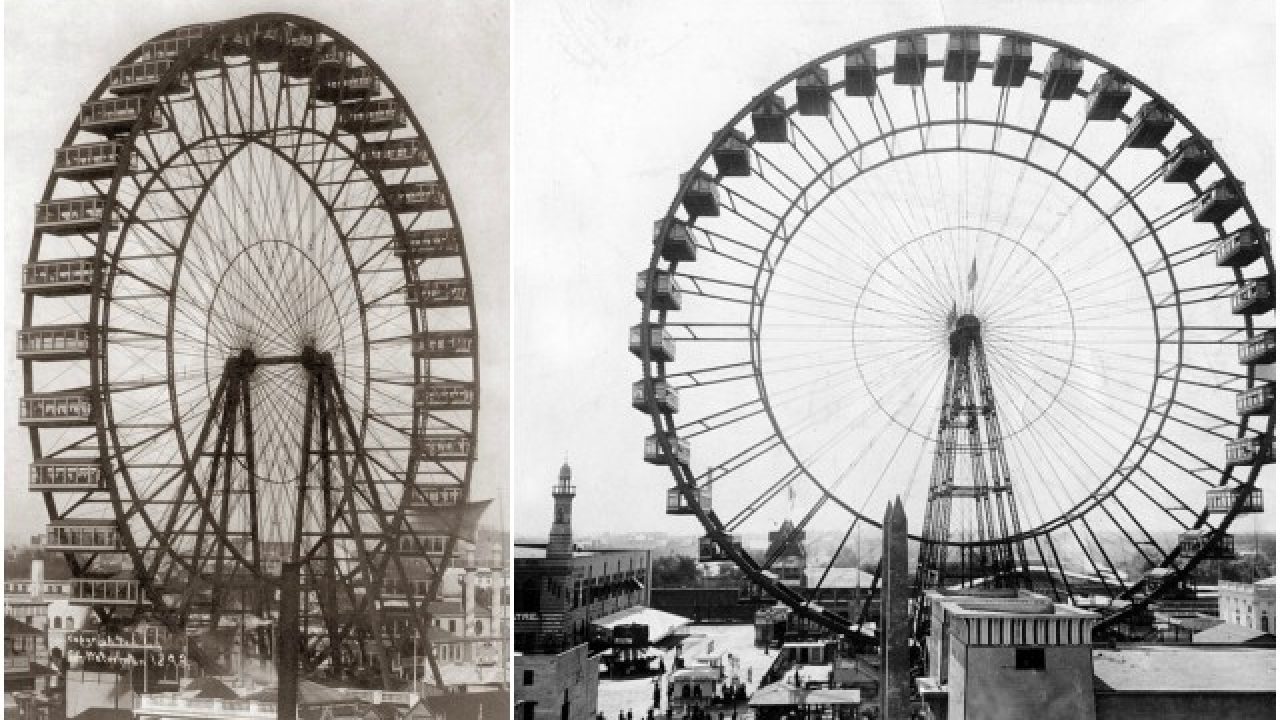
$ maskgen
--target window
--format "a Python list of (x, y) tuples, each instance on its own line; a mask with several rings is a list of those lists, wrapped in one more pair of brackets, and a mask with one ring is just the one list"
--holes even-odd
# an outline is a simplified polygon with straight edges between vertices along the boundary
[(53, 625), (54, 629), (62, 629), (62, 618), (55, 616), (53, 620)]
[(1041, 671), (1045, 670), (1045, 652), (1044, 648), (1015, 648), (1015, 669), (1022, 670), (1036, 670)]
[(524, 670), (523, 675), (523, 684), (528, 687), (534, 683), (534, 670)]

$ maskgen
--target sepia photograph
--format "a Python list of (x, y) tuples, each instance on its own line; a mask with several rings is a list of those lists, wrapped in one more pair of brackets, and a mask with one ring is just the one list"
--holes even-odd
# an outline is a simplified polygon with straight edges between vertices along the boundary
[(347, 718), (500, 720), (510, 713), (509, 645), (509, 17), (505, 2), (241, 2), (14, 2), (5, 5), (5, 378), (5, 717), (46, 720), (70, 718)]

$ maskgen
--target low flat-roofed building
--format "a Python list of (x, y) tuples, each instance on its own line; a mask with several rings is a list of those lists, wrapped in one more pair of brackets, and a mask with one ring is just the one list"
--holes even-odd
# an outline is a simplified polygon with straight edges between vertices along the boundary
[(1136, 718), (1171, 720), (1213, 718), (1244, 720), (1276, 717), (1276, 654), (1274, 648), (1220, 647), (1177, 645), (1122, 645), (1114, 649), (1098, 648), (1093, 649), (1094, 688), (1097, 720), (1130, 720)]

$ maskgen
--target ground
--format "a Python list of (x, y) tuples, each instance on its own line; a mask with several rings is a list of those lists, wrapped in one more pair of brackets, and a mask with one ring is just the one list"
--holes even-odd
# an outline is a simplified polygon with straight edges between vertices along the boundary
[[(714, 643), (715, 652), (726, 651), (738, 659), (737, 674), (747, 685), (748, 696), (756, 690), (761, 677), (772, 663), (776, 650), (767, 655), (764, 650), (753, 646), (754, 628), (750, 625), (691, 625), (688, 629), (690, 635), (682, 642), (681, 653), (688, 660), (707, 652), (709, 643)], [(616, 679), (600, 678), (597, 710), (608, 720), (616, 720), (621, 712), (631, 711), (635, 720), (645, 717), (652, 706), (654, 680), (658, 680), (661, 687), (663, 707), (655, 711), (655, 717), (665, 717), (667, 676), (654, 675)], [(664, 653), (664, 662), (668, 675), (674, 667), (675, 649)], [(745, 706), (739, 707), (739, 718), (748, 717)], [(734, 672), (730, 668), (727, 675), (732, 676)]]

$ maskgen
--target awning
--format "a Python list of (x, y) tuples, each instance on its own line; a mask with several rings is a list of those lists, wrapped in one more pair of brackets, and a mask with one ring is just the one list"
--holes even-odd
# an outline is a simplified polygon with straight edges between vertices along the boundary
[(643, 625), (648, 627), (649, 643), (654, 644), (671, 635), (677, 630), (691, 623), (691, 619), (644, 606), (637, 605), (598, 619), (591, 623), (598, 627), (611, 630), (616, 626), (627, 625)]
[(849, 689), (812, 689), (798, 688), (791, 684), (781, 681), (759, 689), (751, 697), (748, 704), (751, 707), (806, 706), (818, 706), (856, 705), (861, 703), (860, 690), (855, 688)]

